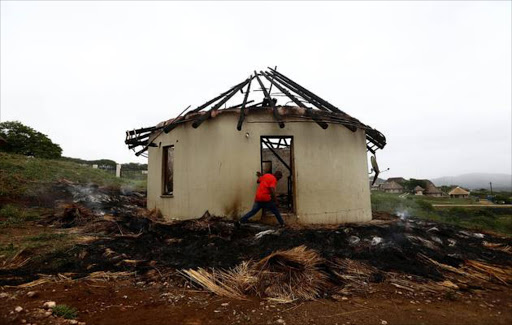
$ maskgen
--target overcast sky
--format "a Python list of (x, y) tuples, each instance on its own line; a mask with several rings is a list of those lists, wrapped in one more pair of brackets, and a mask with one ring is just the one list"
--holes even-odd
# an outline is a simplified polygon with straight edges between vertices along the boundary
[(176, 115), (189, 105), (197, 106), (243, 80), (254, 70), (277, 65), (279, 70), (348, 113), (386, 134), (388, 145), (377, 154), (381, 169), (391, 168), (383, 177), (399, 176), (429, 178), (475, 172), (511, 173), (512, 142), (511, 137), (511, 2), (442, 1), (356, 2), (117, 2), (82, 1), (64, 2), (1, 1), (1, 121), (18, 120), (50, 136), (53, 141), (61, 145), (65, 156), (89, 159), (109, 158), (121, 162), (145, 162), (145, 158), (137, 158), (124, 144), (125, 130), (156, 124)]

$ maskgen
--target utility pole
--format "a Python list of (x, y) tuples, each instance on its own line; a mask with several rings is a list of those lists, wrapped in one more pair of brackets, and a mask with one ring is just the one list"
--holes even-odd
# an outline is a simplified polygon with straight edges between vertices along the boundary
[(488, 183), (490, 184), (490, 187), (491, 195), (493, 195), (492, 182)]

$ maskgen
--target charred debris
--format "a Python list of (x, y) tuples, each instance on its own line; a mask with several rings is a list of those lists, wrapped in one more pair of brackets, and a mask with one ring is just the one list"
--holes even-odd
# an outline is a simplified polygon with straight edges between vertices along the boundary
[[(386, 139), (384, 135), (375, 129), (352, 117), (335, 106), (278, 71), (269, 67), (267, 71), (256, 71), (246, 79), (223, 93), (192, 110), (188, 111), (190, 105), (175, 118), (151, 127), (146, 127), (127, 131), (125, 141), (129, 149), (134, 150), (136, 155), (145, 155), (148, 148), (156, 145), (152, 142), (162, 133), (168, 133), (181, 124), (191, 122), (193, 128), (198, 128), (203, 122), (214, 117), (219, 113), (230, 111), (239, 111), (239, 118), (236, 127), (238, 131), (242, 130), (246, 114), (259, 110), (266, 110), (270, 111), (274, 119), (273, 123), (277, 123), (280, 128), (284, 128), (286, 121), (283, 120), (282, 115), (289, 115), (297, 120), (288, 120), (288, 122), (313, 122), (323, 129), (327, 129), (330, 124), (341, 124), (353, 132), (360, 128), (366, 131), (367, 149), (374, 154), (376, 150), (383, 149), (386, 144)], [(239, 92), (243, 95), (242, 102), (228, 105), (229, 101)], [(282, 98), (287, 102), (283, 105), (277, 104), (277, 98)]]
[(59, 202), (53, 211), (39, 223), (73, 233), (84, 238), (71, 248), (38, 256), (32, 256), (29, 251), (21, 252), (0, 266), (0, 284), (5, 285), (21, 285), (25, 287), (51, 281), (94, 278), (99, 277), (134, 276), (151, 281), (190, 281), (216, 294), (244, 300), (253, 295), (282, 302), (315, 299), (321, 297), (371, 293), (373, 283), (387, 283), (404, 292), (423, 292), (434, 294), (441, 292), (462, 292), (491, 289), (512, 284), (512, 239), (488, 233), (480, 233), (440, 223), (413, 218), (400, 218), (386, 214), (376, 213), (372, 222), (361, 224), (350, 224), (316, 227), (312, 225), (277, 229), (267, 225), (251, 224), (239, 228), (230, 220), (211, 216), (207, 213), (200, 219), (183, 221), (165, 222), (153, 211), (145, 211), (143, 194), (127, 190), (122, 191), (94, 186), (84, 186), (68, 182), (57, 184), (59, 192), (66, 192), (69, 200)]

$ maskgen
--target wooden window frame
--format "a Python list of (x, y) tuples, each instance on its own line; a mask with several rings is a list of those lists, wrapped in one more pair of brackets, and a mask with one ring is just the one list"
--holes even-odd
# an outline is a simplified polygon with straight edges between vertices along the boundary
[[(174, 145), (162, 146), (162, 186), (161, 197), (173, 197), (174, 195)], [(169, 173), (168, 164), (169, 154), (169, 150), (172, 150), (172, 159), (173, 159), (171, 167), (172, 178), (171, 181), (171, 191), (166, 191), (168, 183)]]

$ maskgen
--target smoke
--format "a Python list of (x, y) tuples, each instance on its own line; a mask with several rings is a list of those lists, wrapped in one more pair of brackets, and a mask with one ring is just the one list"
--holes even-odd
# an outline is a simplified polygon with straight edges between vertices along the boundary
[(406, 209), (400, 208), (396, 210), (395, 213), (401, 220), (405, 220), (411, 216), (409, 211)]

